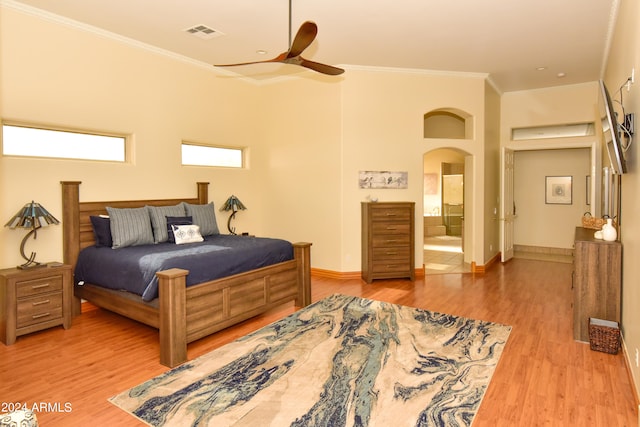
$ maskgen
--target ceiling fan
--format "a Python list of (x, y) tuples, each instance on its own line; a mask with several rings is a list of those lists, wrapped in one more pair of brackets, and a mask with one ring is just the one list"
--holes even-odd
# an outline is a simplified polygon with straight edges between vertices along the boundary
[(344, 69), (308, 60), (300, 56), (303, 52), (314, 40), (317, 34), (317, 25), (311, 21), (304, 22), (299, 29), (292, 43), (291, 40), (291, 0), (289, 0), (289, 49), (276, 57), (268, 60), (229, 64), (214, 65), (218, 67), (226, 67), (264, 63), (280, 63), (291, 64), (301, 66), (323, 74), (332, 75), (338, 75), (343, 73)]

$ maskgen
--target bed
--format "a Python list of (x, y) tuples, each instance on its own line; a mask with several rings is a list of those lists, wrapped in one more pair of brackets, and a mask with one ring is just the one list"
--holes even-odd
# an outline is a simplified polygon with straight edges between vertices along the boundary
[[(183, 268), (171, 268), (157, 272), (157, 297), (147, 301), (137, 294), (116, 289), (109, 289), (87, 282), (74, 285), (74, 315), (79, 315), (81, 300), (86, 300), (98, 306), (158, 329), (160, 345), (160, 363), (171, 368), (187, 361), (187, 344), (283, 304), (293, 301), (298, 308), (311, 304), (310, 243), (292, 244), (293, 259), (187, 287), (189, 271)], [(119, 209), (137, 208), (147, 206), (172, 206), (183, 202), (195, 205), (204, 205), (208, 203), (208, 182), (197, 182), (197, 197), (182, 199), (136, 200), (116, 201), (80, 202), (80, 181), (62, 181), (63, 260), (75, 269), (78, 258), (82, 249), (96, 245), (91, 217), (107, 214), (107, 207)]]

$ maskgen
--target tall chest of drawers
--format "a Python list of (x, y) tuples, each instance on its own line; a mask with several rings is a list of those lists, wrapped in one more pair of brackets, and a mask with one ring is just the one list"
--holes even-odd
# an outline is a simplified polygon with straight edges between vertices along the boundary
[(415, 202), (361, 202), (362, 230), (362, 279), (370, 284), (374, 279), (403, 278), (415, 279), (415, 271), (414, 267), (415, 251), (414, 237), (415, 233), (414, 218)]
[(71, 326), (72, 314), (72, 302), (73, 294), (71, 266), (62, 264), (23, 270), (15, 268), (0, 270), (0, 341), (7, 345), (13, 344), (18, 336), (59, 325), (67, 329)]

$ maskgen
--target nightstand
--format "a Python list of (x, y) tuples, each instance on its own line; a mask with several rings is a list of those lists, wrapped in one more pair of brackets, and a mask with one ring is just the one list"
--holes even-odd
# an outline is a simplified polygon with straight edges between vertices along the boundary
[(16, 268), (12, 268), (0, 270), (0, 341), (7, 345), (13, 344), (18, 336), (60, 325), (67, 329), (71, 326), (73, 290), (71, 266), (58, 263), (52, 263), (44, 267), (23, 270)]

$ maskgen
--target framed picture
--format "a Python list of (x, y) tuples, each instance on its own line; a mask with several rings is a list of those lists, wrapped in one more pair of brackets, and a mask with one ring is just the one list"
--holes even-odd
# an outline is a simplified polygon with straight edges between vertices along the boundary
[(572, 176), (546, 176), (545, 200), (546, 204), (572, 204)]
[(359, 189), (404, 189), (408, 188), (408, 172), (378, 171), (359, 171)]

